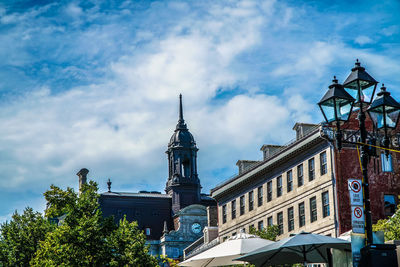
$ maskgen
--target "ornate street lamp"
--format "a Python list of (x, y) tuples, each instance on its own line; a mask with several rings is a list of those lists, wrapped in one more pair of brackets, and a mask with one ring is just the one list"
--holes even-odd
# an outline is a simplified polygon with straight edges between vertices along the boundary
[(366, 226), (365, 224), (368, 245), (372, 244), (373, 237), (372, 234), (372, 220), (369, 193), (368, 174), (368, 147), (366, 143), (367, 133), (365, 125), (365, 106), (370, 104), (372, 102), (375, 90), (378, 82), (373, 77), (368, 74), (357, 59), (355, 66), (351, 71), (350, 75), (346, 79), (342, 86), (338, 84), (336, 78), (334, 80), (328, 91), (318, 104), (320, 107), (325, 119), (329, 123), (336, 122), (337, 129), (335, 137), (337, 143), (337, 147), (340, 152), (342, 135), (340, 129), (340, 124), (346, 122), (349, 118), (353, 105), (359, 106), (359, 111), (358, 115), (360, 135), (360, 141), (362, 144), (360, 154), (362, 169), (362, 180), (364, 196), (364, 210), (366, 221)]
[[(376, 129), (384, 133), (383, 143), (383, 147), (387, 148), (389, 147), (389, 143), (388, 130), (395, 129), (398, 123), (400, 112), (400, 105), (390, 94), (386, 89), (383, 84), (380, 91), (377, 95), (376, 99), (371, 104), (367, 111), (373, 122)], [(384, 152), (388, 157), (388, 150)]]
[(341, 151), (341, 142), (342, 136), (340, 128), (340, 125), (347, 121), (352, 111), (355, 99), (347, 92), (345, 90), (342, 85), (338, 83), (335, 75), (332, 83), (326, 93), (322, 98), (318, 104), (326, 121), (328, 124), (334, 122), (336, 123), (337, 129), (335, 137), (337, 144), (337, 148)]

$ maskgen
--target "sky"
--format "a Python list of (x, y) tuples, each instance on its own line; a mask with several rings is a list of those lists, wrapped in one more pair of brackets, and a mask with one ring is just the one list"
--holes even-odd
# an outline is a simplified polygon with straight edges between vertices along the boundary
[(100, 193), (107, 190), (106, 180), (111, 178), (113, 191), (136, 192), (140, 190), (163, 191), (167, 177), (167, 145), (177, 123), (179, 93), (183, 95), (184, 118), (198, 145), (198, 169), (203, 192), (209, 193), (210, 189), (237, 173), (236, 161), (240, 159), (262, 160), (260, 148), (263, 144), (284, 145), (296, 137), (292, 128), (296, 122), (319, 123), (322, 119), (317, 103), (328, 88), (334, 75), (343, 83), (357, 59), (376, 80), (384, 84), (396, 99), (400, 99), (400, 1), (233, 1), (62, 1), (20, 1), (2, 0), (0, 6), (0, 223), (10, 219), (15, 210), (22, 211), (27, 205), (42, 213), (45, 207), (43, 193), (53, 184), (63, 188), (70, 187), (77, 189), (79, 180), (76, 174), (82, 167), (90, 170), (88, 177), (98, 183)]

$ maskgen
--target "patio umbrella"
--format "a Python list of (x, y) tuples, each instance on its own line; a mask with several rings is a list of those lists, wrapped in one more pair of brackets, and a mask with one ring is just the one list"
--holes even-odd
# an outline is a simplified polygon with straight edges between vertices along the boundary
[(348, 241), (336, 238), (304, 232), (286, 238), (274, 243), (258, 249), (244, 256), (235, 259), (250, 262), (258, 267), (279, 264), (312, 263), (328, 263), (328, 251), (330, 248), (351, 250), (351, 243)]
[(199, 267), (212, 266), (220, 266), (238, 264), (242, 264), (246, 262), (240, 261), (233, 261), (233, 259), (237, 258), (258, 248), (274, 243), (273, 241), (262, 239), (256, 236), (243, 233), (239, 233), (239, 234), (235, 236), (230, 238), (226, 241), (205, 251), (186, 260), (178, 264), (180, 266), (195, 266)]

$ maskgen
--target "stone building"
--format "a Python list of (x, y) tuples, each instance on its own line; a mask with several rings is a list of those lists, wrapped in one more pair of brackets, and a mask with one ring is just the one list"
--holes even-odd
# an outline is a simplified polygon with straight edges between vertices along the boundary
[[(330, 139), (333, 135), (332, 130), (324, 126), (300, 123), (296, 123), (293, 129), (296, 133), (296, 139), (285, 146), (269, 145), (262, 145), (263, 161), (238, 161), (239, 171), (238, 175), (222, 183), (211, 190), (211, 195), (218, 203), (219, 236), (221, 241), (235, 235), (242, 230), (249, 231), (250, 226), (261, 229), (267, 225), (278, 224), (280, 232), (279, 239), (283, 238), (300, 231), (306, 231), (336, 237), (345, 232), (351, 230), (351, 212), (347, 180), (353, 178), (362, 178), (356, 147), (345, 146), (340, 152), (334, 148)], [(369, 159), (370, 194), (373, 223), (386, 216), (393, 214), (397, 203), (397, 197), (400, 193), (399, 156), (394, 153), (389, 158), (390, 162), (386, 162), (385, 157), (381, 157), (381, 151), (376, 151), (377, 156)], [(345, 137), (351, 140), (358, 138), (356, 113), (353, 113), (344, 131)], [(385, 172), (382, 168), (382, 160), (387, 165), (391, 165), (393, 171)], [(393, 145), (398, 146), (399, 133), (393, 135), (392, 141)], [(367, 120), (367, 126), (371, 130), (371, 122)]]
[[(183, 118), (182, 97), (180, 95), (178, 124), (168, 144), (168, 148), (166, 152), (168, 159), (168, 176), (164, 193), (153, 191), (127, 192), (116, 192), (111, 190), (111, 181), (108, 182), (108, 192), (101, 193), (99, 201), (103, 216), (114, 216), (116, 223), (125, 216), (130, 221), (137, 221), (139, 228), (143, 230), (147, 237), (147, 242), (150, 246), (152, 255), (166, 255), (171, 258), (178, 259), (182, 256), (183, 249), (203, 235), (203, 230), (208, 226), (207, 207), (216, 207), (216, 202), (210, 196), (201, 193), (201, 186), (197, 170), (197, 148), (196, 143)], [(86, 182), (87, 169), (83, 169), (78, 173), (80, 184)]]

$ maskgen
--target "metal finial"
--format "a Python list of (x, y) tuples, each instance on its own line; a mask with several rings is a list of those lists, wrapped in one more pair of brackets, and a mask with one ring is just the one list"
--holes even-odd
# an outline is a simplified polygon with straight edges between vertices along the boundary
[(358, 59), (356, 59), (356, 63), (355, 64), (356, 66), (360, 66), (360, 63)]
[(334, 78), (332, 81), (334, 83), (338, 83), (338, 81), (335, 75)]
[(165, 221), (164, 220), (163, 234), (167, 234), (168, 232), (167, 222)]
[(110, 180), (109, 178), (107, 182), (108, 192), (111, 192), (111, 186), (112, 182)]
[(179, 95), (180, 100), (179, 107), (179, 121), (181, 122), (185, 121), (183, 119), (183, 114), (182, 99), (182, 94)]

